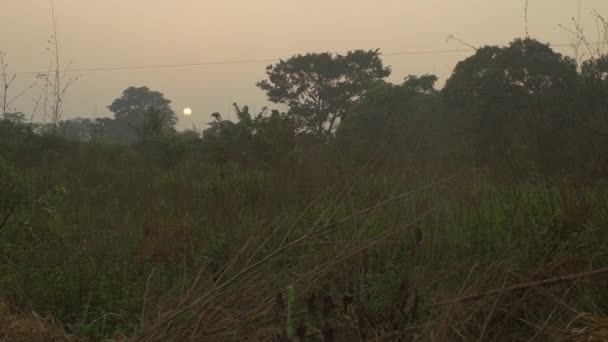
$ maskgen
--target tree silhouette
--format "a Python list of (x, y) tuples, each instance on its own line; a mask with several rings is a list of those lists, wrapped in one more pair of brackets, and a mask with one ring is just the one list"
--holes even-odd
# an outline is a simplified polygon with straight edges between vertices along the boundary
[(552, 153), (559, 150), (560, 141), (571, 132), (572, 128), (558, 119), (542, 114), (547, 111), (574, 111), (576, 104), (577, 71), (575, 61), (552, 50), (549, 45), (528, 38), (515, 40), (507, 47), (488, 46), (481, 48), (472, 56), (458, 63), (442, 92), (452, 106), (460, 110), (463, 124), (470, 126), (473, 131), (469, 134), (477, 139), (474, 143), (477, 153), (477, 162), (484, 163), (494, 160), (508, 160), (511, 164), (524, 158), (537, 161), (542, 167), (550, 168), (554, 166)]
[(440, 100), (434, 87), (437, 77), (432, 75), (415, 76), (411, 75), (406, 77), (403, 83), (399, 85), (384, 83), (379, 84), (368, 92), (357, 104), (353, 106), (348, 118), (340, 126), (336, 134), (339, 142), (344, 149), (361, 156), (365, 159), (375, 154), (380, 150), (383, 157), (396, 161), (409, 159), (416, 154), (430, 154), (429, 148), (419, 151), (424, 147), (429, 145), (431, 140), (438, 141), (429, 129), (440, 104)]
[(293, 116), (299, 130), (313, 133), (320, 136), (327, 136), (333, 133), (338, 123), (345, 118), (351, 105), (377, 82), (389, 76), (390, 68), (384, 67), (377, 50), (356, 50), (343, 55), (327, 53), (311, 53), (304, 55), (297, 55), (289, 59), (267, 67), (268, 79), (257, 83), (258, 87), (265, 91), (270, 101), (277, 103), (289, 105), (289, 115)]
[(110, 111), (114, 113), (114, 117), (118, 124), (122, 126), (126, 125), (132, 129), (142, 141), (150, 137), (164, 135), (174, 133), (177, 120), (177, 116), (170, 106), (171, 101), (165, 98), (163, 94), (157, 91), (152, 91), (147, 87), (129, 87), (123, 92), (121, 97), (117, 99), (108, 107)]

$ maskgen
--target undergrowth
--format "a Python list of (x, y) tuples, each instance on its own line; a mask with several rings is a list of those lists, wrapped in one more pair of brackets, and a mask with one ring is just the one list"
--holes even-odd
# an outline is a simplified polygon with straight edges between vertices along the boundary
[[(484, 170), (473, 170), (448, 179), (382, 172), (368, 165), (346, 168), (337, 165), (276, 169), (183, 161), (169, 165), (156, 165), (136, 150), (85, 145), (67, 147), (70, 157), (49, 153), (41, 162), (31, 163), (28, 156), (0, 161), (0, 295), (15, 309), (51, 314), (74, 328), (74, 335), (95, 340), (128, 336), (144, 341), (188, 340), (305, 340), (318, 341), (373, 340), (461, 340), (557, 338), (588, 327), (576, 327), (583, 312), (587, 320), (601, 320), (608, 311), (608, 296), (601, 285), (608, 279), (606, 273), (592, 273), (608, 266), (605, 248), (608, 236), (608, 189), (600, 181), (590, 185), (575, 179), (530, 179), (523, 181), (497, 181)], [(293, 286), (294, 300), (293, 309), (287, 310), (287, 289)], [(546, 284), (541, 281), (579, 274), (583, 275)], [(529, 282), (532, 286), (509, 289)]]

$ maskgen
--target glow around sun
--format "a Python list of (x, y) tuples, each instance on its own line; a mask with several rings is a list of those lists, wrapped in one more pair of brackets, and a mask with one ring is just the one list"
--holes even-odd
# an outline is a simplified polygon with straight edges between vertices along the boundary
[(183, 113), (185, 116), (189, 116), (192, 115), (192, 109), (190, 108), (184, 108)]

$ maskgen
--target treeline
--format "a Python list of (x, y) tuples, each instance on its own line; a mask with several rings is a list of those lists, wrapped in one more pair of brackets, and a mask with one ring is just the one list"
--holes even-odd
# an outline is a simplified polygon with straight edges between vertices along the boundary
[(241, 339), (289, 341), (287, 317), (294, 313), (294, 331), (310, 331), (310, 340), (347, 341), (373, 336), (386, 340), (495, 340), (508, 335), (511, 339), (574, 340), (602, 326), (608, 304), (603, 278), (608, 262), (600, 252), (608, 245), (608, 194), (606, 185), (608, 130), (608, 57), (601, 56), (579, 63), (532, 39), (515, 41), (507, 47), (484, 47), (458, 65), (441, 90), (434, 75), (407, 76), (397, 84), (386, 82), (391, 70), (382, 64), (379, 51), (354, 51), (342, 56), (328, 53), (299, 55), (267, 67), (267, 78), (257, 84), (281, 110), (265, 109), (255, 113), (247, 106), (234, 105), (235, 120), (226, 120), (217, 112), (204, 130), (176, 131), (177, 118), (168, 99), (149, 88), (129, 88), (109, 106), (113, 118), (65, 120), (56, 124), (28, 124), (21, 113), (5, 113), (0, 123), (0, 304), (20, 312), (36, 312), (61, 319), (70, 334), (97, 342), (108, 338), (168, 341)]
[(230, 162), (272, 166), (323, 159), (362, 162), (372, 159), (383, 165), (420, 171), (449, 170), (489, 166), (498, 173), (508, 175), (549, 175), (575, 173), (587, 176), (602, 176), (608, 168), (608, 55), (599, 55), (579, 63), (552, 50), (550, 46), (531, 39), (518, 39), (505, 47), (485, 46), (458, 64), (442, 89), (438, 89), (435, 75), (407, 76), (400, 85), (387, 82), (391, 69), (383, 65), (379, 50), (356, 50), (346, 54), (316, 53), (295, 56), (267, 67), (267, 78), (256, 85), (267, 94), (269, 101), (288, 109), (284, 111), (265, 109), (253, 114), (248, 107), (235, 104), (236, 121), (225, 120), (220, 113), (212, 114), (213, 120), (205, 130), (176, 131), (177, 117), (164, 95), (144, 87), (128, 89), (108, 107), (114, 114), (113, 118), (63, 120), (58, 126), (25, 124), (21, 114), (5, 115), (2, 129), (3, 145), (9, 144), (7, 137), (45, 136), (53, 132), (63, 138), (96, 144), (130, 145), (154, 156), (162, 162), (175, 163), (189, 156), (220, 163)]

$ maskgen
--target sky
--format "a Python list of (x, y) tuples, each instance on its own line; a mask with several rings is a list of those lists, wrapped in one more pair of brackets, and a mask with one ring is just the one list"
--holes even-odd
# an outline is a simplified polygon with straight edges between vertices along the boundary
[[(475, 46), (507, 44), (515, 38), (525, 36), (525, 0), (519, 0), (262, 0), (106, 0), (100, 1), (54, 0), (62, 62), (74, 69), (133, 67), (159, 65), (285, 59), (295, 54), (311, 52), (344, 52), (355, 49), (377, 49), (389, 53), (467, 49), (460, 43), (445, 38), (452, 35)], [(273, 107), (254, 83), (265, 78), (266, 62), (236, 64), (215, 64), (187, 67), (81, 72), (69, 88), (65, 100), (63, 118), (111, 116), (107, 106), (129, 86), (145, 86), (164, 93), (179, 116), (179, 129), (204, 128), (213, 112), (220, 112), (224, 118), (233, 118), (232, 103), (249, 106), (256, 111), (265, 106)], [(46, 48), (50, 34), (51, 0), (0, 0), (0, 51), (5, 51), (9, 72), (47, 70), (50, 58)], [(568, 44), (571, 38), (560, 24), (572, 27), (572, 18), (578, 16), (578, 0), (528, 0), (528, 32), (533, 38), (554, 44)], [(444, 81), (457, 63), (473, 52), (442, 53), (383, 56), (384, 63), (394, 69), (390, 81), (399, 82), (409, 74), (434, 73)], [(608, 0), (581, 0), (581, 22), (590, 41), (597, 37), (592, 9), (608, 17)], [(33, 87), (13, 104), (15, 108), (29, 116), (40, 93), (40, 87)], [(10, 90), (15, 95), (35, 81), (34, 74), (18, 74)], [(187, 117), (180, 114), (185, 107), (192, 107), (193, 115)], [(555, 47), (560, 52), (571, 55), (572, 47)]]

